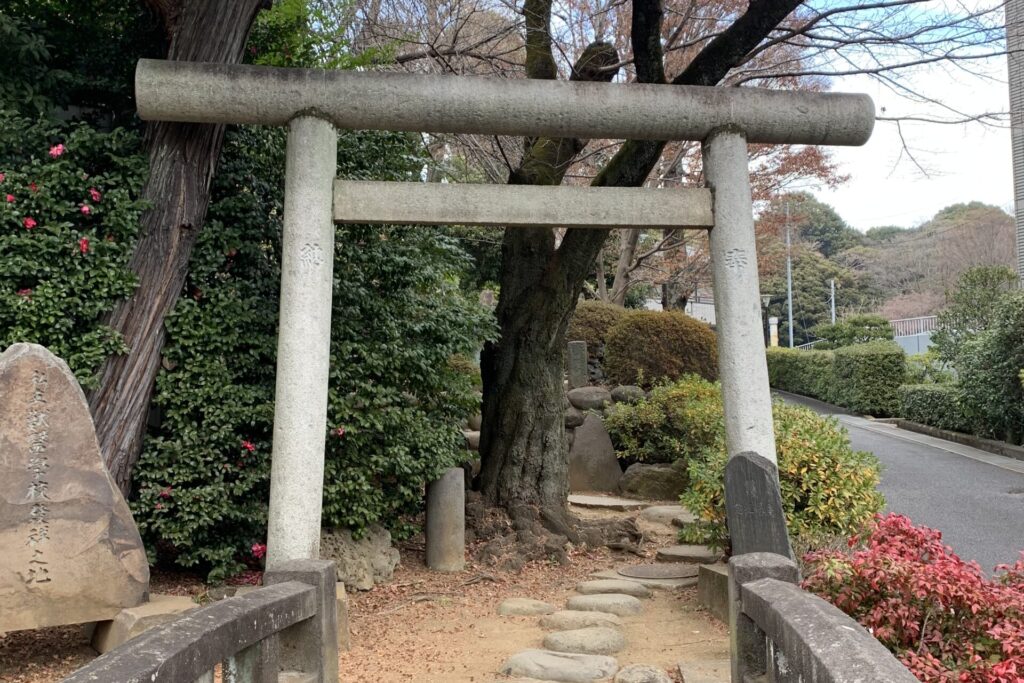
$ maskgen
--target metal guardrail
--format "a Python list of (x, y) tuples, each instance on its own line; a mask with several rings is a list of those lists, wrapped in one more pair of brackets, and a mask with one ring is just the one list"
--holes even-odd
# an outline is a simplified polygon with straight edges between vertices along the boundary
[(338, 648), (334, 564), (328, 561), (303, 560), (288, 562), (265, 574), (263, 588), (200, 608), (146, 632), (103, 655), (64, 679), (64, 683), (182, 683), (186, 682), (213, 683), (215, 668), (220, 664), (222, 683), (338, 683)]
[(923, 316), (912, 318), (890, 320), (889, 323), (893, 330), (893, 334), (897, 337), (906, 336), (912, 336), (934, 331), (937, 325), (937, 316)]

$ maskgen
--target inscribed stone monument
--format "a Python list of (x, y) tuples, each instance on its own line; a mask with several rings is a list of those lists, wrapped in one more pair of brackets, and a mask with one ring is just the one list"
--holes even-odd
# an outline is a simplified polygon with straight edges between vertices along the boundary
[(40, 345), (15, 343), (0, 355), (0, 549), (0, 632), (111, 619), (123, 608), (138, 605), (147, 598), (149, 574), (145, 551), (127, 504), (103, 464), (85, 396), (67, 365)]

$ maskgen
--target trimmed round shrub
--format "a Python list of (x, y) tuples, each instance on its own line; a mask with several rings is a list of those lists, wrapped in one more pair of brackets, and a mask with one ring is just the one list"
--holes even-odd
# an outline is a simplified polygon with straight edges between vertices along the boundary
[(661, 379), (676, 380), (686, 374), (695, 374), (708, 379), (716, 379), (718, 372), (718, 360), (715, 334), (709, 326), (677, 311), (638, 311), (629, 313), (608, 331), (605, 352), (605, 372), (611, 381), (620, 384), (650, 387)]
[(604, 357), (604, 348), (609, 330), (628, 314), (627, 310), (617, 305), (597, 300), (586, 300), (578, 303), (567, 329), (566, 336), (566, 341), (586, 341), (588, 350), (588, 355), (599, 360)]

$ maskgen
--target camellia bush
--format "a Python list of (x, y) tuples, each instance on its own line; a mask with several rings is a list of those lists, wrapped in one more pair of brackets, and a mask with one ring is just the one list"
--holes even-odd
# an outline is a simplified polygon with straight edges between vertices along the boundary
[(136, 283), (128, 265), (140, 215), (146, 206), (139, 198), (147, 167), (138, 136), (126, 130), (98, 131), (86, 123), (62, 124), (43, 118), (29, 118), (7, 110), (0, 110), (0, 349), (18, 341), (43, 344), (67, 362), (84, 388), (96, 385), (98, 369), (110, 354), (123, 350), (122, 338), (99, 321), (119, 300), (131, 294)]
[(908, 518), (893, 514), (877, 518), (866, 533), (849, 539), (850, 551), (827, 550), (809, 553), (804, 559), (812, 567), (803, 587), (824, 597), (864, 626), (923, 682), (1012, 683), (1024, 680), (1024, 555), (1013, 565), (999, 565), (993, 578), (986, 577), (976, 562), (965, 562), (942, 543), (940, 532), (912, 525)]

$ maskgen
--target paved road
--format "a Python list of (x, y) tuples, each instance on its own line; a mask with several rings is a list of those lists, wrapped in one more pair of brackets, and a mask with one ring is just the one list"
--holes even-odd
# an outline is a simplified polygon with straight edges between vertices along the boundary
[[(1024, 462), (992, 454), (962, 445), (899, 429), (892, 425), (845, 414), (836, 414), (837, 419), (847, 428), (854, 449), (872, 451), (884, 465), (880, 488), (887, 501), (887, 510), (907, 515), (913, 522), (943, 531), (943, 540), (962, 558), (976, 560), (987, 573), (997, 564), (1013, 562), (1024, 547)], [(819, 402), (786, 395), (785, 400), (806, 404), (822, 414), (835, 413), (835, 408)]]

